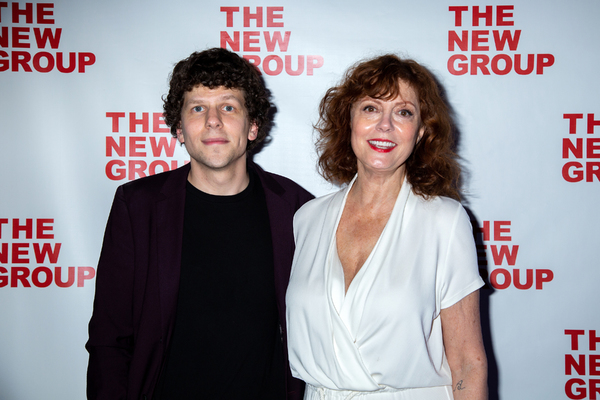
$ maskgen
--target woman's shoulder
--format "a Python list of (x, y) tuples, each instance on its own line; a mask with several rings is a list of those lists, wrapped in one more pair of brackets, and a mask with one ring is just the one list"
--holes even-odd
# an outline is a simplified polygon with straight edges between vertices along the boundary
[(325, 221), (329, 212), (333, 209), (339, 209), (336, 204), (342, 205), (345, 192), (345, 189), (343, 189), (332, 193), (318, 197), (305, 203), (296, 213), (294, 217), (294, 225), (297, 229), (301, 229), (304, 227), (309, 227), (317, 223)]
[(464, 219), (468, 219), (468, 216), (462, 204), (458, 200), (443, 196), (434, 196), (427, 198), (411, 193), (411, 197), (413, 201), (415, 211), (431, 218), (439, 223), (441, 222), (452, 223), (458, 218)]
[(310, 215), (315, 213), (324, 212), (328, 208), (330, 204), (338, 199), (342, 200), (346, 189), (342, 189), (335, 192), (324, 195), (311, 200), (306, 203), (298, 210), (297, 215), (307, 214)]

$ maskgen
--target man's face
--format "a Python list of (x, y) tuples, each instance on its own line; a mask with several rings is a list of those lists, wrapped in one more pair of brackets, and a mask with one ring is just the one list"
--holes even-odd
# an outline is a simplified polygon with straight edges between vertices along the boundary
[(219, 87), (212, 89), (200, 85), (185, 93), (180, 125), (176, 131), (179, 142), (184, 143), (191, 158), (192, 167), (201, 169), (206, 173), (213, 171), (235, 170), (239, 168), (245, 168), (247, 141), (256, 139), (259, 127), (250, 123), (245, 105), (243, 92), (237, 89), (230, 89)]

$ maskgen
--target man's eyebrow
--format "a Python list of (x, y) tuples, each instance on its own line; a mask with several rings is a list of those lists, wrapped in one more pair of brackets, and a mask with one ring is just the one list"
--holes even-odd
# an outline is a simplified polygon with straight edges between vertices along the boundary
[[(240, 101), (235, 95), (231, 94), (224, 94), (216, 98), (221, 101), (226, 100), (234, 100), (239, 103), (240, 103)], [(205, 100), (205, 98), (201, 97), (191, 97), (186, 101), (189, 103), (197, 102), (201, 102)]]

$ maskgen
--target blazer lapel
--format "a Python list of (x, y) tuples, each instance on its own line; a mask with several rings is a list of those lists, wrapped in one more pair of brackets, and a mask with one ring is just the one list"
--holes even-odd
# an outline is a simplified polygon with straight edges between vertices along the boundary
[(157, 238), (156, 247), (159, 290), (161, 309), (161, 324), (164, 332), (170, 332), (174, 322), (170, 320), (175, 316), (180, 274), (184, 216), (186, 187), (187, 178), (189, 171), (189, 164), (174, 171), (161, 189), (161, 198), (156, 201), (154, 213), (156, 231), (153, 236)]
[(285, 189), (267, 173), (255, 164), (249, 162), (249, 167), (258, 173), (265, 195), (268, 211), (273, 246), (274, 272), (275, 286), (278, 306), (280, 313), (280, 320), (283, 326), (285, 323), (285, 316), (283, 312), (285, 309), (285, 293), (290, 273), (293, 254), (294, 250), (293, 231), (293, 224), (292, 220), (294, 211), (292, 206), (284, 197)]

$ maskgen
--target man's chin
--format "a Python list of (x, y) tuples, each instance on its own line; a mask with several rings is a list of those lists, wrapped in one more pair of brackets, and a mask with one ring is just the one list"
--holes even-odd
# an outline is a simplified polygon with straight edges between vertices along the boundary
[(196, 166), (202, 169), (207, 170), (216, 171), (214, 172), (220, 171), (235, 170), (240, 167), (245, 165), (245, 153), (238, 157), (211, 157), (203, 158), (199, 160), (192, 160), (192, 163), (196, 164)]

